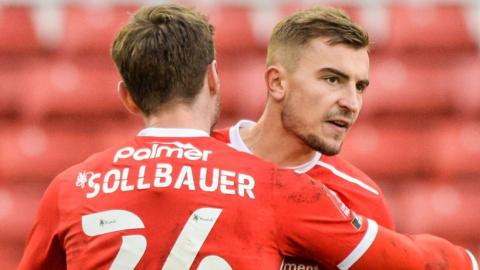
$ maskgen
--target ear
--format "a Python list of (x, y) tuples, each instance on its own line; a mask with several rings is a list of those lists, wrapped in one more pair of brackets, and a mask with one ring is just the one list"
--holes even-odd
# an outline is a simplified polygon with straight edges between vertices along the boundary
[(213, 60), (211, 64), (208, 66), (207, 71), (208, 88), (211, 95), (215, 95), (219, 93), (220, 89), (220, 81), (218, 73), (217, 64), (216, 60)]
[(267, 68), (264, 76), (268, 91), (268, 95), (272, 98), (277, 101), (282, 101), (285, 97), (285, 90), (283, 78), (285, 72), (282, 67), (274, 65), (272, 65), (268, 67)]
[(121, 100), (125, 108), (131, 113), (135, 114), (140, 113), (140, 110), (133, 100), (132, 96), (130, 94), (126, 85), (123, 81), (120, 81), (117, 86), (117, 90), (119, 94)]

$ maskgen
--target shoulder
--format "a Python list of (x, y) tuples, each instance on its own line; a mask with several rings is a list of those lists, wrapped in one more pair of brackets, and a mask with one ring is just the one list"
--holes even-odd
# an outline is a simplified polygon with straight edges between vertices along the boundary
[(97, 171), (109, 166), (112, 164), (115, 156), (118, 151), (125, 147), (134, 145), (134, 140), (130, 140), (130, 141), (114, 146), (102, 151), (94, 153), (81, 162), (73, 165), (67, 168), (58, 174), (54, 179), (50, 185), (62, 185), (63, 182), (70, 182), (69, 186), (75, 186), (80, 184), (81, 180), (82, 173), (84, 174), (88, 171)]
[(353, 184), (356, 184), (372, 192), (377, 194), (381, 193), (381, 189), (374, 180), (361, 170), (349, 162), (339, 156), (327, 156), (323, 155), (317, 163), (315, 167), (310, 170), (308, 174), (315, 177), (321, 173), (326, 170), (331, 173), (337, 177), (347, 181)]
[(217, 129), (213, 131), (212, 130), (211, 136), (216, 139), (223, 142), (228, 143), (230, 143), (230, 139), (229, 135), (230, 127), (225, 127), (227, 128)]

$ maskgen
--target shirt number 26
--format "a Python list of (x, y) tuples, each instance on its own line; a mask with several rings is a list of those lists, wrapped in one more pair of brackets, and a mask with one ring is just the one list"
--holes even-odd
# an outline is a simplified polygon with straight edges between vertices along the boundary
[[(199, 251), (217, 220), (223, 209), (215, 208), (199, 208), (192, 213), (188, 219), (169, 254), (162, 269), (165, 270), (189, 270)], [(82, 229), (85, 234), (92, 237), (113, 232), (131, 229), (140, 229), (145, 227), (142, 221), (136, 214), (129, 211), (123, 210), (109, 210), (82, 216)], [(145, 252), (147, 245), (147, 239), (142, 235), (135, 234), (122, 236), (122, 244), (110, 268), (111, 270), (122, 269), (134, 269), (139, 262)], [(222, 258), (213, 254), (202, 259), (197, 269), (198, 270), (216, 269), (223, 270), (232, 270), (231, 266)]]

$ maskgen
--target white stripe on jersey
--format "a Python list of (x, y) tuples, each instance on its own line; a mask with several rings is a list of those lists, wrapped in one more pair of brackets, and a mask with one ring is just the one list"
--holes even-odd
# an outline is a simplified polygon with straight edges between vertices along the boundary
[(347, 181), (358, 185), (363, 188), (377, 195), (379, 195), (379, 191), (366, 184), (360, 180), (344, 173), (338, 170), (333, 166), (327, 163), (320, 161), (319, 160), (317, 164), (332, 171), (334, 174)]
[(375, 239), (378, 232), (378, 226), (376, 222), (372, 220), (368, 219), (368, 227), (366, 232), (364, 236), (360, 242), (348, 256), (340, 263), (336, 266), (341, 270), (348, 270), (355, 262), (359, 260), (370, 247)]
[(472, 266), (473, 266), (472, 270), (479, 270), (479, 267), (475, 257), (474, 256), (469, 250), (466, 250), (466, 251), (470, 258), (472, 262)]

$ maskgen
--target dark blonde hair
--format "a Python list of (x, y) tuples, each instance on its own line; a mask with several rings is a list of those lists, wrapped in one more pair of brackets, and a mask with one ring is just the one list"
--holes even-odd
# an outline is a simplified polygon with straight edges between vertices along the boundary
[(213, 40), (214, 28), (208, 21), (207, 17), (191, 9), (172, 4), (161, 5), (143, 8), (134, 13), (128, 24), (121, 29), (114, 40), (111, 55), (134, 101), (141, 110), (147, 116), (157, 111), (162, 105), (174, 100), (188, 103), (194, 100), (202, 86), (204, 77), (208, 66), (214, 59), (214, 44)]
[(327, 7), (315, 7), (309, 9), (303, 10), (285, 18), (278, 23), (275, 27), (270, 38), (267, 56), (267, 66), (271, 65), (276, 61), (282, 62), (288, 69), (293, 70), (295, 67), (302, 49), (311, 40), (317, 38), (326, 38), (328, 45), (344, 44), (356, 49), (364, 48), (369, 46), (369, 39), (368, 34), (352, 21), (352, 20), (343, 10)]

